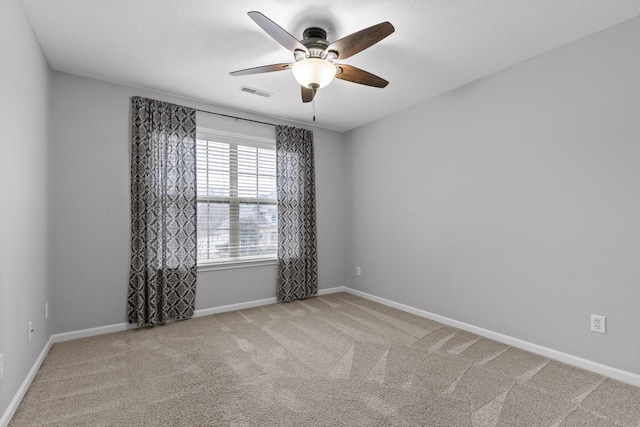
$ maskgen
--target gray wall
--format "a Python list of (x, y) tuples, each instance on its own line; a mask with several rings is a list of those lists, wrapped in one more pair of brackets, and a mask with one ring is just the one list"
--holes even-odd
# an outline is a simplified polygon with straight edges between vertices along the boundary
[[(48, 181), (50, 70), (18, 0), (2, 0), (0, 5), (0, 207), (0, 353), (4, 353), (4, 375), (0, 380), (0, 413), (1, 417), (51, 335), (51, 317), (45, 322), (45, 304), (51, 297), (48, 248), (49, 241)], [(28, 321), (33, 321), (34, 332), (30, 343), (28, 340)]]
[[(639, 17), (354, 131), (346, 135), (346, 285), (365, 292), (520, 339), (635, 373), (640, 373), (640, 309), (640, 57), (638, 53)], [(590, 313), (608, 316), (608, 334), (601, 335), (590, 332)], [(362, 266), (362, 276), (355, 276), (355, 265)]]
[[(125, 322), (130, 249), (129, 176), (130, 96), (140, 95), (219, 112), (273, 122), (277, 121), (157, 93), (57, 72), (53, 72), (53, 144), (52, 169), (54, 178), (53, 204), (54, 232), (53, 245), (54, 285), (53, 310), (55, 314), (54, 332), (59, 333)], [(317, 128), (313, 128), (316, 154), (319, 285), (322, 289), (343, 285), (344, 272), (343, 231), (343, 134)], [(276, 273), (275, 265), (258, 267), (199, 272), (196, 310), (274, 297)], [(238, 121), (236, 130), (253, 129), (254, 125)]]

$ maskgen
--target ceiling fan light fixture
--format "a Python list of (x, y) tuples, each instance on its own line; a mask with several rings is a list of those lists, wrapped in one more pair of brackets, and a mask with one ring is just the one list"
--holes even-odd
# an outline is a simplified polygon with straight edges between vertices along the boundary
[(308, 58), (299, 61), (294, 64), (292, 68), (292, 71), (296, 79), (303, 87), (316, 89), (326, 86), (332, 81), (336, 74), (336, 67), (329, 61), (318, 58)]

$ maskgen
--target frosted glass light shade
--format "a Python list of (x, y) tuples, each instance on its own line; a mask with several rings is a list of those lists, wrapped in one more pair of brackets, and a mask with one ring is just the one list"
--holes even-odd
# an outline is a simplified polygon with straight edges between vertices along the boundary
[(310, 88), (320, 88), (329, 84), (333, 79), (336, 73), (336, 69), (334, 65), (328, 61), (318, 58), (308, 58), (297, 62), (293, 65), (292, 70), (295, 78), (303, 87)]

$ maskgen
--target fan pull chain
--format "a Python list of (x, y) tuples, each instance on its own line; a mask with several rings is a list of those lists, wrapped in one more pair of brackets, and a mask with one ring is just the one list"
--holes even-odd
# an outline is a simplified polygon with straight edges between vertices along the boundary
[(313, 119), (314, 123), (316, 121), (315, 106), (315, 95), (312, 101), (313, 113)]

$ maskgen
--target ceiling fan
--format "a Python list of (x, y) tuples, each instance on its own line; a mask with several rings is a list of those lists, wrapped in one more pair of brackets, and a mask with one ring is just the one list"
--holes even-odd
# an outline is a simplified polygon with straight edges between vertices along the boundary
[(348, 58), (377, 43), (394, 32), (394, 28), (388, 21), (372, 26), (330, 43), (326, 39), (326, 30), (315, 27), (307, 28), (303, 33), (303, 39), (299, 40), (261, 13), (256, 11), (252, 11), (247, 14), (268, 34), (285, 48), (293, 52), (295, 61), (291, 63), (280, 63), (235, 71), (230, 73), (233, 76), (239, 76), (287, 70), (291, 69), (296, 79), (301, 85), (302, 101), (306, 103), (312, 101), (318, 89), (330, 83), (334, 77), (343, 80), (369, 86), (383, 88), (387, 86), (388, 81), (368, 72), (349, 65), (335, 63), (335, 61)]

